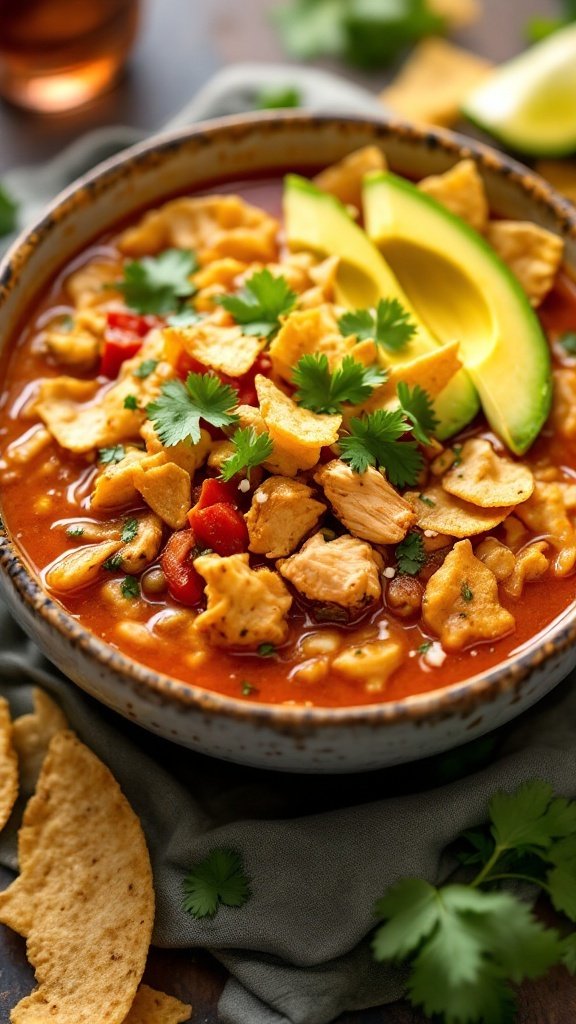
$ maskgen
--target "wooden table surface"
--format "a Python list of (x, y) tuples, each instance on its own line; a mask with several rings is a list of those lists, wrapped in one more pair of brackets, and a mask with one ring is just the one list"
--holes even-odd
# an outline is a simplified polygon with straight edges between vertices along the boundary
[[(86, 130), (110, 123), (123, 123), (154, 129), (179, 109), (202, 83), (223, 64), (244, 60), (283, 60), (283, 54), (266, 16), (276, 4), (272, 0), (145, 0), (141, 35), (128, 72), (116, 89), (80, 112), (43, 118), (0, 105), (0, 172), (20, 164), (43, 161)], [(217, 1002), (227, 974), (209, 955), (202, 952), (152, 950), (145, 978), (149, 983), (194, 1004), (194, 1024), (218, 1024)], [(521, 49), (525, 22), (530, 15), (556, 12), (555, 0), (483, 0), (484, 15), (480, 22), (460, 34), (462, 43), (495, 60), (502, 60)], [(576, 983), (560, 968), (541, 981), (524, 985), (520, 991), (518, 1024), (566, 1024), (576, 1019)], [(8, 1024), (10, 1008), (33, 987), (33, 973), (26, 961), (24, 941), (0, 925), (0, 1024)], [(422, 1024), (424, 1019), (403, 1003), (341, 1016), (339, 1024)], [(344, 70), (344, 74), (376, 89), (385, 81), (381, 75), (370, 78)], [(0, 868), (0, 889), (10, 882), (10, 874)]]

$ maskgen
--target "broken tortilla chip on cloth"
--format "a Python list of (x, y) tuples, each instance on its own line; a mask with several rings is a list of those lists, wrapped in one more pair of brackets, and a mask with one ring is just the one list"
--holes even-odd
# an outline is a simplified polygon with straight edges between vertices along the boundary
[(183, 1024), (189, 1020), (192, 1011), (192, 1007), (171, 996), (155, 990), (146, 985), (140, 985), (131, 1008), (123, 1024)]
[(7, 701), (0, 697), (0, 830), (4, 827), (10, 816), (18, 795), (18, 765), (17, 756), (13, 743), (13, 727), (10, 715), (10, 709)]

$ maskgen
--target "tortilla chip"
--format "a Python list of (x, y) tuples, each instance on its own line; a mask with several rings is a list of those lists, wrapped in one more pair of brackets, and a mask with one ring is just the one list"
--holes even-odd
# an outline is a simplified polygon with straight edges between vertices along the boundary
[(450, 29), (456, 29), (464, 27), (477, 21), (481, 14), (482, 10), (482, 5), (480, 0), (428, 0), (428, 8), (432, 14), (443, 17), (447, 20)]
[[(246, 335), (238, 325), (225, 326), (203, 321), (187, 327), (169, 327), (164, 329), (163, 334), (166, 346), (166, 352), (170, 354), (169, 361), (174, 364), (173, 353), (183, 351), (208, 368), (231, 377), (241, 376), (249, 372), (260, 353), (266, 345), (266, 338)], [(218, 287), (217, 294), (221, 294), (222, 289)]]
[(380, 95), (382, 103), (394, 112), (407, 119), (422, 123), (450, 127), (458, 120), (460, 108), (465, 98), (490, 72), (491, 64), (479, 56), (439, 38), (430, 38), (418, 44), (393, 81)]
[(529, 468), (522, 463), (498, 456), (488, 441), (478, 438), (465, 441), (457, 465), (453, 465), (441, 480), (444, 490), (462, 500), (483, 508), (491, 508), (517, 504), (527, 500), (534, 490), (534, 478)]
[(19, 836), (19, 856), (22, 873), (0, 896), (0, 921), (26, 937), (28, 958), (35, 968), (38, 987), (15, 1007), (11, 1015), (11, 1024), (37, 1024), (48, 1019), (55, 1024), (122, 1024), (132, 1006), (146, 962), (154, 916), (154, 891), (149, 857), (140, 823), (107, 767), (70, 732), (58, 732), (52, 740), (38, 781), (37, 791), (28, 804)]
[(255, 382), (261, 413), (272, 439), (296, 457), (300, 452), (316, 451), (319, 447), (328, 446), (336, 442), (342, 419), (341, 415), (330, 415), (318, 414), (299, 406), (270, 380), (262, 375), (256, 375)]
[(13, 731), (13, 743), (17, 754), (21, 787), (24, 793), (29, 794), (33, 792), (51, 740), (57, 732), (68, 728), (68, 723), (64, 714), (57, 704), (41, 688), (34, 688), (33, 693), (34, 711), (15, 720)]
[(483, 181), (475, 163), (471, 158), (460, 161), (443, 174), (426, 177), (419, 182), (418, 188), (442, 205), (450, 212), (467, 223), (475, 230), (482, 234), (488, 225), (488, 202)]
[(175, 463), (169, 462), (162, 465), (146, 469), (141, 465), (136, 465), (133, 471), (133, 482), (136, 489), (152, 510), (170, 527), (175, 530), (183, 527), (187, 521), (187, 514), (191, 507), (191, 479), (189, 474)]
[(485, 532), (496, 527), (508, 516), (514, 506), (485, 509), (465, 502), (449, 494), (438, 484), (434, 484), (422, 492), (407, 492), (404, 496), (410, 503), (418, 516), (417, 525), (423, 530), (431, 530), (450, 537), (464, 538)]
[(139, 987), (132, 1007), (123, 1024), (183, 1024), (189, 1020), (192, 1012), (192, 1006), (181, 1002), (176, 998), (157, 991), (144, 984)]
[(541, 160), (536, 165), (536, 171), (548, 180), (551, 185), (572, 202), (576, 202), (576, 161), (572, 160)]
[(488, 226), (487, 239), (501, 258), (509, 267), (520, 283), (534, 307), (539, 306), (553, 286), (563, 258), (564, 246), (563, 240), (557, 235), (531, 222), (501, 220), (491, 222)]
[(0, 830), (5, 826), (9, 819), (18, 795), (18, 764), (16, 752), (13, 745), (13, 729), (9, 706), (6, 700), (0, 697)]
[(360, 209), (362, 205), (362, 184), (364, 176), (371, 171), (382, 171), (386, 169), (386, 162), (382, 152), (376, 145), (369, 145), (351, 153), (337, 163), (330, 166), (321, 172), (313, 179), (317, 187), (335, 196), (344, 204)]

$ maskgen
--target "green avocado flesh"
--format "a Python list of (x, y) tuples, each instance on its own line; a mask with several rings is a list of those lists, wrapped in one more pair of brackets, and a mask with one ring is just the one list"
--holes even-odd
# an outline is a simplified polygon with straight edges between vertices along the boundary
[(364, 211), (367, 233), (384, 255), (421, 318), (442, 342), (460, 340), (460, 356), (478, 391), (483, 409), (490, 425), (512, 452), (522, 455), (536, 439), (549, 413), (552, 385), (549, 348), (538, 319), (518, 281), (485, 240), (464, 222), (406, 180), (387, 172), (376, 172), (366, 176), (363, 194)]
[[(416, 333), (401, 353), (385, 353), (382, 364), (398, 366), (409, 364), (413, 359), (435, 350), (442, 344), (424, 323), (387, 262), (362, 229), (351, 217), (342, 203), (331, 195), (320, 190), (307, 179), (289, 174), (285, 180), (283, 203), (287, 241), (292, 250), (309, 250), (324, 256), (339, 256), (340, 262), (336, 282), (336, 296), (338, 303), (351, 309), (374, 307), (381, 298), (396, 298), (410, 314), (417, 327)], [(433, 403), (440, 422), (438, 436), (442, 439), (453, 435), (474, 418), (479, 408), (478, 396), (469, 376), (462, 369)]]

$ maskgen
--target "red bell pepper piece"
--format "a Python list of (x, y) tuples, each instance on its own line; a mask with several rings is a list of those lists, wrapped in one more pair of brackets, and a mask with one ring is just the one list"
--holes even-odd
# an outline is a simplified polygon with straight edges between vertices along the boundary
[(191, 516), (197, 511), (218, 503), (222, 503), (229, 504), (235, 508), (238, 508), (237, 493), (233, 484), (214, 478), (206, 478), (203, 482), (199, 498), (196, 504), (190, 511), (189, 516)]
[(204, 581), (193, 565), (194, 550), (197, 546), (197, 539), (193, 531), (188, 529), (175, 532), (170, 538), (161, 556), (161, 566), (166, 578), (170, 595), (176, 600), (185, 605), (191, 607), (198, 605), (202, 599), (204, 591)]
[(193, 510), (188, 516), (198, 541), (221, 556), (227, 556), (247, 551), (249, 540), (248, 530), (243, 516), (238, 510), (228, 503), (219, 502), (204, 508)]
[(140, 350), (144, 336), (157, 324), (156, 318), (136, 315), (114, 311), (110, 311), (107, 315), (107, 325), (100, 368), (100, 373), (111, 379), (116, 378), (124, 361), (133, 357)]

